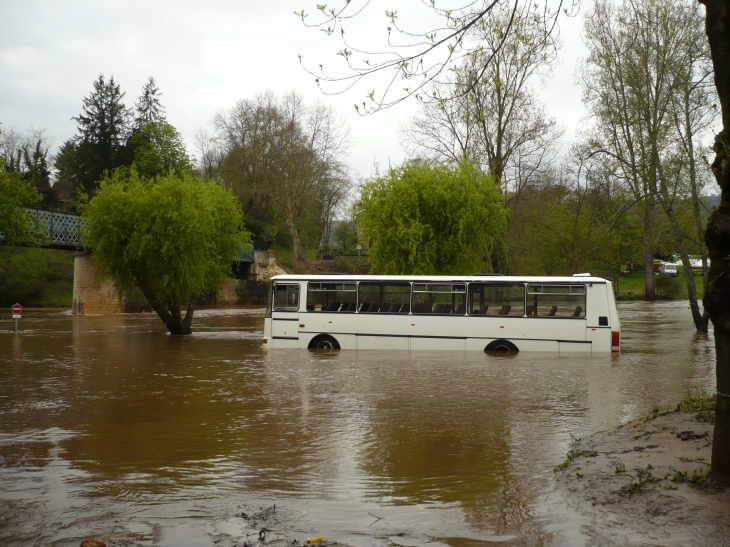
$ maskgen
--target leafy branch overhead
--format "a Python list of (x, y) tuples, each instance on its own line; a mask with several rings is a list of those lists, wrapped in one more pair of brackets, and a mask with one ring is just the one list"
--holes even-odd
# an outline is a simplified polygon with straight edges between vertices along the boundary
[[(439, 102), (464, 96), (472, 91), (470, 86), (453, 90), (451, 94), (443, 95), (443, 85), (448, 82), (450, 69), (476, 57), (482, 58), (481, 69), (475, 75), (472, 86), (487, 76), (489, 67), (498, 51), (505, 46), (508, 37), (513, 34), (532, 48), (549, 50), (558, 36), (557, 22), (559, 13), (570, 15), (577, 13), (578, 0), (570, 0), (570, 7), (563, 7), (569, 0), (559, 0), (557, 8), (516, 0), (474, 0), (446, 9), (437, 4), (436, 0), (422, 0), (419, 13), (434, 19), (436, 23), (426, 30), (413, 30), (402, 23), (397, 10), (385, 10), (386, 26), (384, 30), (385, 45), (379, 50), (360, 45), (358, 41), (349, 39), (342, 24), (356, 24), (363, 19), (371, 0), (341, 0), (334, 6), (316, 4), (316, 20), (303, 10), (294, 12), (306, 27), (319, 29), (329, 37), (338, 35), (343, 47), (336, 51), (336, 55), (344, 60), (344, 67), (340, 61), (333, 71), (326, 71), (322, 63), (316, 69), (305, 63), (303, 56), (299, 55), (300, 62), (306, 71), (313, 76), (323, 93), (333, 95), (348, 91), (367, 78), (373, 78), (378, 74), (385, 74), (385, 81), (378, 90), (367, 93), (363, 102), (354, 105), (359, 114), (372, 113), (399, 103), (410, 96), (422, 102)], [(514, 30), (527, 20), (540, 27), (541, 32), (531, 38)], [(485, 32), (492, 34), (498, 41), (496, 49), (485, 49), (482, 38)], [(506, 22), (492, 16), (494, 12), (509, 12)], [(404, 86), (396, 85), (398, 79), (410, 82)]]

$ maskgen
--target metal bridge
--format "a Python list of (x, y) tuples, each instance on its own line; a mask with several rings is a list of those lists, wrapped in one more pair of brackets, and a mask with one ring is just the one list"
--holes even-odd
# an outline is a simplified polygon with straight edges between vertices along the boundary
[[(49, 243), (44, 246), (49, 248), (67, 250), (82, 250), (83, 246), (81, 239), (80, 228), (84, 221), (79, 215), (33, 208), (22, 208), (27, 214), (38, 219), (41, 230), (49, 239)], [(252, 243), (251, 248), (246, 250), (237, 258), (236, 262), (249, 263), (254, 263), (254, 248)], [(4, 234), (0, 231), (0, 241), (5, 239)]]

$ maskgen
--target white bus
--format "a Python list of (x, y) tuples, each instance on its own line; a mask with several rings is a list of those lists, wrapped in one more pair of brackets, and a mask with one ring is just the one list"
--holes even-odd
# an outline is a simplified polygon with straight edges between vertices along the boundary
[(620, 326), (611, 281), (588, 274), (577, 274), (571, 277), (470, 276), (421, 276), (349, 275), (282, 275), (272, 278), (264, 329), (263, 345), (267, 348), (292, 348), (508, 351), (586, 352), (599, 353), (618, 351), (620, 346)]

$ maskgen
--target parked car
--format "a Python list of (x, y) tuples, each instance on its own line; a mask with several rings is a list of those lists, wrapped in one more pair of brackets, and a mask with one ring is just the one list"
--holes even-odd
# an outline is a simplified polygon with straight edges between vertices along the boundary
[(678, 272), (677, 265), (673, 263), (667, 262), (659, 262), (658, 273), (673, 276), (677, 276)]

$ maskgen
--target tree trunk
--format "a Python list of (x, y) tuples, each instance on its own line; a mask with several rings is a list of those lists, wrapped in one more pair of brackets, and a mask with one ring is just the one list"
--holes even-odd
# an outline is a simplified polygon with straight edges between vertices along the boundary
[(730, 0), (700, 0), (706, 7), (706, 33), (709, 40), (716, 86), (722, 112), (723, 130), (716, 136), (714, 148), (716, 156), (712, 166), (713, 173), (721, 189), (721, 204), (711, 215), (705, 233), (705, 239), (711, 262), (704, 300), (705, 307), (713, 324), (717, 351), (716, 374), (718, 392), (712, 458), (713, 477), (730, 480), (730, 162), (728, 137), (730, 133)]
[(293, 213), (288, 212), (285, 214), (287, 226), (290, 232), (292, 238), (293, 252), (293, 258), (297, 259), (301, 258), (301, 251), (300, 240), (297, 228), (294, 219)]
[(655, 301), (655, 290), (654, 267), (653, 257), (654, 241), (654, 235), (653, 231), (655, 211), (652, 203), (646, 198), (644, 203), (645, 211), (643, 222), (643, 245), (644, 267), (645, 292), (644, 299), (647, 301)]
[(140, 285), (140, 289), (147, 300), (169, 330), (172, 335), (186, 335), (192, 333), (191, 326), (193, 316), (194, 298), (189, 302), (185, 318), (183, 320), (181, 309), (181, 303), (179, 299), (175, 298), (169, 308), (163, 303), (152, 293), (148, 290)]
[(701, 332), (708, 332), (707, 319), (707, 314), (700, 312), (695, 282), (689, 256), (669, 195), (664, 174), (658, 159), (658, 153), (656, 153), (657, 165), (659, 166), (660, 180), (656, 196), (669, 220), (676, 247), (679, 250), (683, 265), (682, 270), (687, 287), (691, 312), (696, 329)]
[(715, 424), (712, 451), (712, 467), (713, 477), (718, 478), (730, 479), (730, 367), (720, 367), (718, 363), (722, 360), (726, 363), (730, 362), (730, 336), (723, 332), (715, 331), (715, 345), (718, 364), (717, 375), (718, 394), (717, 395)]
[[(687, 128), (687, 150), (689, 166), (690, 184), (692, 196), (692, 203), (695, 219), (695, 225), (702, 261), (703, 293), (707, 286), (708, 280), (708, 261), (707, 250), (704, 237), (701, 213), (700, 197), (697, 185), (697, 176), (696, 161), (693, 142), (693, 136), (690, 130), (691, 126), (689, 98), (686, 94), (684, 104), (685, 125)], [(709, 318), (706, 308), (702, 313), (701, 325), (696, 328), (702, 332), (708, 332)]]

